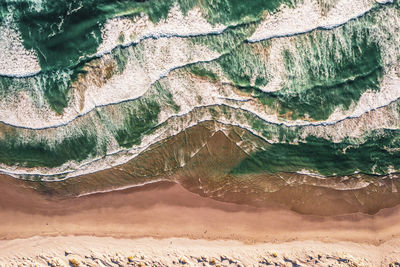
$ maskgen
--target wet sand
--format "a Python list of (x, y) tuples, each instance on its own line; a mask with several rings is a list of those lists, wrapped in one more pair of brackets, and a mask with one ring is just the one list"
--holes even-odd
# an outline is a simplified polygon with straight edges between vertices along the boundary
[[(181, 258), (192, 265), (215, 265), (214, 261), (225, 266), (237, 266), (241, 264), (270, 263), (281, 265), (298, 263), (325, 266), (355, 263), (359, 266), (377, 266), (397, 262), (397, 257), (400, 246), (400, 207), (384, 209), (373, 215), (359, 213), (337, 216), (302, 215), (281, 206), (256, 207), (248, 205), (222, 202), (193, 193), (178, 184), (170, 182), (157, 182), (116, 191), (97, 193), (76, 197), (55, 197), (51, 195), (40, 193), (28, 183), (7, 177), (1, 176), (0, 183), (0, 266), (16, 266), (22, 263), (27, 263), (40, 266), (59, 266), (66, 265), (70, 259), (76, 259), (91, 266), (99, 266), (118, 262), (121, 266), (146, 264), (160, 266), (182, 265)], [(134, 261), (128, 262), (131, 255), (135, 256)], [(226, 255), (230, 260), (223, 259)]]
[(330, 242), (344, 241), (361, 242), (376, 245), (394, 238), (400, 237), (400, 208), (385, 209), (372, 216), (360, 213), (338, 216), (320, 216), (302, 215), (281, 207), (258, 208), (246, 205), (221, 202), (189, 192), (180, 185), (169, 182), (158, 182), (124, 190), (63, 199), (47, 197), (29, 188), (21, 187), (20, 181), (6, 180), (2, 179), (0, 189), (0, 239), (25, 238), (35, 236), (53, 236), (78, 235), (103, 236), (122, 238), (138, 238), (143, 237), (166, 238), (177, 237), (197, 239), (218, 240), (222, 239), (237, 240), (245, 243), (280, 242), (299, 240), (316, 240)]

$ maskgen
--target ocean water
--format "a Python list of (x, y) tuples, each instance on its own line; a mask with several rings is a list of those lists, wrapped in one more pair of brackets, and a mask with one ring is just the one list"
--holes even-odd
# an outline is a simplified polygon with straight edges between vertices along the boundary
[[(13, 28), (20, 37), (11, 41), (22, 42), (24, 49), (19, 54), (31, 52), (37, 59), (40, 69), (37, 73), (23, 73), (23, 65), (19, 77), (3, 74), (0, 78), (1, 109), (7, 112), (28, 102), (33, 104), (23, 114), (10, 114), (8, 121), (0, 122), (0, 161), (3, 170), (10, 171), (56, 173), (80, 171), (82, 165), (89, 172), (124, 163), (148, 148), (205, 121), (233, 125), (247, 131), (245, 135), (253, 135), (258, 141), (238, 138), (235, 142), (246, 154), (224, 170), (224, 175), (244, 176), (259, 174), (295, 173), (306, 170), (327, 177), (352, 175), (359, 172), (368, 175), (385, 175), (400, 170), (399, 153), (399, 117), (398, 106), (385, 109), (388, 116), (377, 115), (376, 109), (383, 108), (398, 101), (397, 85), (399, 80), (400, 52), (398, 48), (400, 16), (397, 2), (383, 5), (374, 3), (364, 15), (354, 12), (357, 16), (342, 25), (252, 42), (248, 40), (269, 14), (280, 14), (282, 7), (296, 9), (299, 3), (295, 1), (256, 1), (223, 0), (201, 1), (178, 0), (174, 1), (90, 0), (55, 1), (5, 0), (0, 3), (0, 25)], [(102, 43), (104, 25), (111, 19), (126, 22), (127, 27), (165, 27), (172, 8), (178, 8), (184, 16), (195, 9), (211, 28), (219, 25), (222, 30), (201, 34), (150, 35), (135, 43), (114, 42), (112, 49), (105, 54), (97, 54)], [(371, 115), (372, 122), (382, 120), (381, 124), (373, 128), (364, 127), (353, 137), (345, 136), (338, 141), (332, 137), (332, 126), (351, 117), (359, 121), (359, 110)], [(315, 3), (325, 16), (336, 7), (337, 1), (320, 1)], [(46, 123), (47, 127), (30, 127), (18, 125), (25, 119), (35, 126), (35, 120)], [(177, 160), (183, 169), (189, 160), (187, 156)], [(305, 126), (313, 129), (307, 137), (303, 134)], [(148, 74), (149, 69), (160, 73), (158, 78)], [(183, 149), (176, 154), (197, 153)], [(100, 89), (107, 85), (115, 94)], [(151, 55), (163, 55), (159, 62)], [(129, 30), (115, 26), (115, 31)], [(148, 18), (145, 24), (138, 19)], [(85, 103), (92, 106), (86, 110)], [(119, 81), (129, 81), (128, 85)]]

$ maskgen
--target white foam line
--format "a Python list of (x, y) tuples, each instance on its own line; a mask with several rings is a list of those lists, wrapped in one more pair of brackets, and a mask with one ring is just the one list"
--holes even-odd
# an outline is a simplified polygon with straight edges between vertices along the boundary
[[(118, 43), (124, 45), (122, 46), (138, 43), (142, 40), (148, 38), (173, 37), (171, 36), (182, 37), (191, 37), (212, 34), (218, 34), (223, 32), (227, 27), (221, 24), (215, 25), (211, 25), (202, 15), (201, 10), (197, 7), (188, 11), (186, 15), (183, 14), (178, 4), (176, 2), (170, 10), (166, 19), (162, 19), (156, 24), (153, 23), (147, 15), (132, 18), (122, 17), (117, 17), (107, 21), (102, 31), (102, 37), (103, 41), (98, 49), (98, 53), (102, 54), (105, 51), (111, 51)], [(122, 41), (119, 39), (123, 37)]]
[[(10, 170), (10, 166), (7, 166), (1, 170), (13, 175), (29, 175), (52, 176), (63, 174), (70, 177), (92, 172), (112, 167), (126, 162), (134, 157), (152, 144), (164, 139), (154, 135), (143, 140), (142, 145), (131, 149), (119, 149), (115, 151), (107, 153), (106, 157), (116, 156), (124, 152), (135, 153), (135, 156), (126, 156), (114, 162), (91, 168), (87, 167), (96, 163), (102, 161), (103, 157), (99, 157), (79, 165), (73, 165), (73, 168), (68, 171), (61, 171), (59, 170), (70, 168), (71, 164), (64, 165), (52, 170), (45, 168), (32, 169), (28, 171), (14, 166)], [(239, 106), (235, 105), (229, 97), (225, 102), (221, 96), (224, 92), (215, 93), (215, 85), (203, 82), (197, 85), (201, 87), (202, 98), (216, 103), (196, 105), (196, 102), (187, 102), (187, 99), (174, 99), (181, 107), (182, 112), (175, 114), (165, 114), (166, 116), (160, 116), (160, 122), (157, 126), (161, 125), (172, 119), (185, 116), (197, 109), (221, 105), (235, 109), (250, 112), (266, 123), (290, 127), (301, 126), (327, 126), (336, 124), (324, 122), (314, 125), (309, 123), (306, 125), (285, 125), (282, 123), (275, 123), (264, 120), (263, 116), (252, 110), (258, 108), (247, 104), (248, 102), (239, 102)], [(392, 90), (400, 84), (400, 79), (394, 80), (390, 79), (384, 82), (384, 90), (377, 93), (370, 93), (363, 95), (359, 102), (364, 104), (356, 106), (357, 116), (346, 116), (346, 119), (350, 119), (357, 118), (366, 113), (364, 108), (361, 113), (359, 108), (366, 107), (374, 107), (372, 110), (385, 107), (385, 104), (378, 108), (373, 106), (391, 99), (399, 94), (399, 90)], [(170, 89), (176, 97), (182, 94), (179, 92), (183, 90), (187, 93), (199, 93), (196, 87), (192, 88), (193, 92), (187, 91), (186, 87), (191, 88), (190, 84), (185, 87), (185, 81), (171, 77), (169, 84)], [(269, 142), (273, 142), (270, 140), (266, 140), (261, 134), (256, 132), (248, 125), (239, 124), (232, 121), (225, 121), (225, 124), (229, 124), (241, 127), (247, 130)], [(203, 120), (197, 118), (195, 122), (189, 125), (180, 127), (177, 133), (184, 130), (191, 125), (195, 125)], [(229, 90), (224, 93), (230, 95)], [(381, 93), (382, 97), (378, 97)], [(343, 119), (338, 122), (345, 121)]]
[[(119, 100), (114, 102), (112, 101), (106, 104), (95, 105), (91, 108), (84, 112), (82, 112), (72, 118), (69, 119), (64, 122), (47, 126), (39, 127), (30, 127), (19, 124), (12, 123), (2, 120), (0, 122), (6, 125), (17, 128), (31, 130), (43, 130), (62, 127), (67, 125), (79, 118), (86, 115), (96, 109), (109, 106), (116, 105), (136, 100), (142, 97), (148, 90), (152, 86), (150, 85), (148, 89), (142, 91), (141, 95), (134, 98), (128, 98)], [(199, 63), (207, 63), (219, 58), (222, 54), (212, 59), (209, 59), (191, 62), (173, 67), (162, 72), (158, 79), (155, 80), (152, 84), (156, 83), (161, 79), (166, 77), (172, 71), (188, 66)]]
[(12, 74), (4, 73), (0, 73), (0, 77), (17, 78), (27, 78), (35, 76), (41, 73), (41, 70), (39, 70), (37, 71), (24, 73), (22, 74)]
[[(65, 165), (51, 171), (46, 168), (44, 169), (38, 168), (39, 172), (33, 170), (29, 171), (20, 169), (11, 171), (8, 167), (0, 169), (2, 172), (13, 175), (32, 175), (47, 176), (66, 175), (69, 177), (90, 173), (100, 170), (106, 169), (126, 162), (132, 159), (153, 144), (169, 137), (161, 138), (158, 136), (153, 136), (148, 141), (144, 141), (141, 146), (129, 149), (120, 149), (106, 154), (107, 157), (118, 155), (125, 152), (135, 153), (135, 156), (128, 156), (124, 159), (118, 160), (110, 165), (103, 165), (99, 167), (91, 168), (81, 171), (84, 168), (92, 165), (97, 162), (102, 161), (103, 157), (99, 157), (79, 165), (68, 171), (60, 171), (60, 168), (66, 169)], [(226, 106), (238, 110), (248, 111), (266, 123), (276, 125), (290, 127), (305, 126), (330, 126), (348, 119), (358, 118), (366, 113), (366, 110), (357, 116), (348, 116), (344, 119), (338, 121), (334, 123), (328, 123), (324, 122), (316, 124), (298, 125), (286, 125), (283, 123), (276, 123), (268, 121), (261, 115), (254, 111), (246, 109), (246, 108), (242, 106), (247, 104), (241, 102), (241, 106), (236, 106), (229, 103), (230, 99), (229, 98), (228, 102), (214, 103), (207, 105), (196, 105), (184, 108), (186, 110), (178, 114), (169, 115), (160, 122), (157, 126), (167, 123), (167, 121), (185, 116), (197, 109), (216, 106)], [(237, 126), (247, 130), (260, 137), (266, 141), (271, 143), (274, 140), (268, 140), (263, 137), (262, 134), (255, 131), (248, 125), (241, 124), (231, 121), (219, 121), (223, 123)], [(381, 101), (387, 100), (387, 97), (377, 97), (374, 93), (366, 95), (369, 97), (362, 97), (362, 102), (376, 104), (376, 99), (381, 99)], [(196, 121), (177, 131), (178, 133), (191, 126), (193, 126), (203, 121), (202, 119), (197, 119)], [(201, 86), (209, 96), (213, 96), (212, 89), (208, 93), (207, 86), (203, 85)], [(393, 93), (391, 86), (386, 88), (384, 96), (389, 93)], [(375, 107), (367, 112), (387, 106), (388, 104), (379, 107)], [(392, 83), (390, 82), (391, 85), (396, 85), (396, 82)], [(374, 101), (368, 101), (368, 99), (374, 99)], [(391, 100), (389, 104), (395, 102)], [(175, 81), (179, 84), (179, 80)]]
[(116, 45), (108, 50), (97, 53), (91, 57), (99, 57), (112, 53), (112, 51), (119, 47), (126, 48), (136, 45), (140, 44), (141, 42), (149, 39), (156, 40), (162, 39), (183, 38), (204, 37), (206, 36), (223, 34), (226, 29), (225, 27), (225, 29), (216, 31), (211, 31), (206, 33), (198, 34), (164, 34), (150, 35), (144, 36), (137, 40), (127, 43), (119, 45)]
[[(242, 106), (239, 108), (254, 114), (265, 122), (271, 124), (281, 125), (287, 127), (310, 126), (327, 126), (336, 124), (348, 119), (358, 118), (364, 114), (387, 106), (399, 100), (400, 98), (400, 91), (395, 90), (393, 94), (393, 98), (389, 96), (390, 92), (386, 92), (368, 93), (368, 99), (372, 98), (379, 99), (379, 105), (374, 101), (368, 104), (368, 108), (363, 110), (359, 104), (357, 107), (356, 114), (346, 115), (341, 114), (341, 112), (334, 112), (327, 121), (313, 122), (298, 120), (289, 123), (286, 121), (281, 121), (278, 119), (272, 120), (272, 118), (267, 118), (262, 114), (251, 109), (251, 105), (248, 107)], [(42, 130), (58, 128), (65, 126), (79, 118), (86, 115), (96, 109), (109, 106), (116, 105), (136, 100), (142, 97), (145, 92), (143, 94), (135, 98), (122, 100), (117, 102), (112, 102), (107, 104), (97, 105), (91, 109), (74, 117), (66, 122), (44, 127), (27, 127), (13, 124), (0, 120), (0, 123), (13, 127), (30, 130)], [(388, 79), (385, 84), (400, 85), (400, 79)], [(220, 97), (220, 99), (224, 99), (231, 101), (249, 102), (249, 99), (240, 100), (232, 98)], [(170, 71), (181, 68), (194, 63), (191, 63), (176, 67), (169, 70)], [(212, 103), (205, 105), (201, 105), (205, 107), (215, 105)], [(237, 107), (228, 104), (224, 103), (228, 106), (235, 108)], [(233, 86), (232, 84), (226, 83), (222, 83), (226, 85)], [(209, 61), (200, 61), (196, 63), (207, 62)], [(362, 95), (361, 100), (365, 101)], [(386, 91), (390, 90), (389, 87)]]
[[(380, 106), (374, 107), (377, 104), (373, 104), (377, 101), (372, 101), (373, 105), (366, 105), (371, 109), (367, 110), (363, 109), (361, 113), (358, 113), (361, 110), (357, 110), (358, 115), (356, 116), (347, 116), (343, 119), (331, 122), (313, 123), (299, 124), (289, 125), (281, 122), (277, 123), (271, 122), (266, 120), (264, 121), (268, 123), (282, 125), (290, 127), (299, 126), (325, 126), (332, 125), (336, 123), (340, 122), (346, 119), (358, 118), (363, 114), (379, 108), (384, 107), (398, 99), (397, 97), (394, 101), (392, 97), (388, 98), (391, 94), (391, 93), (397, 96), (395, 93), (396, 92), (385, 92), (390, 94), (388, 95), (384, 94), (384, 96), (380, 98), (379, 104), (383, 104), (381, 101), (385, 102), (390, 100), (388, 104), (387, 103)], [(245, 110), (254, 114), (260, 118), (264, 120), (262, 116), (251, 110), (246, 109), (242, 107), (236, 107), (231, 105), (225, 104), (225, 105), (233, 108)], [(120, 150), (106, 155), (116, 155), (121, 152), (128, 151), (140, 150), (140, 148), (136, 148), (129, 150)], [(96, 159), (81, 165), (78, 168), (91, 165), (94, 162), (101, 160), (102, 159)], [(260, 134), (256, 133), (252, 130), (237, 124), (236, 126), (242, 127), (263, 138)], [(375, 94), (370, 94), (369, 98), (376, 100), (376, 95), (380, 96), (379, 93)], [(154, 137), (152, 141), (155, 141), (148, 143), (150, 144), (142, 149), (144, 149), (153, 144), (158, 137)], [(101, 169), (101, 168), (93, 170), (87, 170), (81, 174), (93, 172)], [(71, 170), (62, 174), (79, 172), (79, 170)], [(202, 105), (198, 107), (214, 106), (216, 104), (212, 104), (208, 105)], [(34, 173), (20, 173), (21, 176), (25, 174), (30, 175), (34, 175)], [(37, 173), (37, 175), (45, 176), (49, 175), (49, 174)], [(104, 167), (103, 169), (108, 168), (119, 164), (115, 164), (110, 166)], [(191, 110), (186, 113), (180, 114), (178, 116), (182, 116), (189, 113)], [(393, 81), (393, 85), (398, 85), (397, 81)], [(137, 156), (137, 154), (129, 158), (131, 159)], [(57, 174), (50, 174), (51, 175), (58, 175), (62, 173), (55, 173)], [(198, 120), (197, 123), (199, 123), (203, 120)], [(176, 117), (174, 116), (170, 116), (169, 118)], [(16, 173), (8, 173), (14, 175)], [(385, 91), (391, 91), (390, 89)], [(187, 128), (183, 128), (182, 131)], [(157, 140), (163, 140), (162, 138)], [(195, 108), (197, 107), (193, 107), (192, 110)], [(231, 123), (230, 123), (232, 125), (236, 125)], [(168, 138), (169, 136), (165, 137)]]
[[(10, 169), (0, 168), (0, 172), (7, 174), (15, 178), (24, 178), (20, 176), (42, 176), (42, 180), (47, 181), (60, 181), (75, 177), (76, 176), (92, 173), (114, 167), (126, 163), (134, 158), (154, 144), (160, 142), (178, 134), (185, 130), (194, 126), (200, 123), (209, 121), (212, 119), (207, 117), (206, 119), (198, 119), (179, 129), (175, 130), (176, 133), (165, 135), (166, 131), (163, 132), (165, 137), (161, 137), (162, 133), (151, 136), (145, 136), (149, 141), (143, 141), (141, 146), (128, 149), (121, 149), (108, 153), (104, 156), (98, 157), (82, 164), (75, 166), (75, 168), (68, 171), (58, 171), (55, 167), (52, 172), (49, 168), (43, 168), (37, 167), (30, 171), (19, 169), (13, 165), (13, 172)], [(245, 126), (232, 122), (224, 120), (214, 120), (225, 125), (233, 125), (249, 131), (268, 142), (272, 142), (255, 131), (249, 126)], [(180, 118), (187, 115), (198, 108), (202, 108), (205, 106), (196, 107), (184, 114), (170, 116), (164, 121), (157, 125), (165, 124), (169, 120)], [(111, 156), (120, 156), (115, 160), (112, 165), (107, 164), (107, 160), (111, 160)], [(102, 161), (105, 161), (100, 167), (90, 168), (89, 166)], [(128, 156), (120, 155), (121, 154), (129, 152), (135, 154)], [(60, 175), (68, 175), (62, 178), (56, 178), (53, 176), (58, 176)], [(213, 107), (217, 105), (209, 105)]]
[[(21, 170), (17, 172), (11, 172), (1, 168), (0, 171), (15, 178), (23, 179), (22, 175), (42, 176), (46, 182), (54, 182), (61, 181), (75, 177), (100, 171), (114, 167), (125, 163), (135, 158), (152, 145), (167, 139), (180, 133), (183, 131), (203, 122), (211, 121), (210, 117), (193, 121), (189, 125), (185, 126), (181, 129), (176, 130), (175, 133), (159, 138), (163, 134), (158, 134), (152, 138), (148, 136), (146, 136), (152, 140), (146, 144), (146, 145), (129, 149), (122, 149), (108, 154), (104, 157), (99, 157), (89, 162), (76, 166), (76, 169), (65, 172), (41, 173), (25, 172)], [(221, 119), (212, 119), (212, 121), (225, 125), (235, 126), (246, 130), (259, 137), (270, 144), (275, 143), (275, 141), (265, 138), (262, 134), (257, 132), (248, 125), (239, 124), (233, 121), (229, 121), (223, 118)], [(122, 153), (127, 152), (133, 152), (136, 151), (133, 155), (124, 157), (123, 155), (115, 160), (113, 165), (104, 164), (100, 167), (89, 168), (85, 170), (82, 168), (88, 167), (97, 162), (105, 160), (105, 161), (109, 160), (111, 156), (117, 156)], [(171, 119), (184, 116), (196, 109), (195, 107), (194, 109), (186, 114), (183, 114), (179, 116), (172, 116), (167, 119)], [(68, 175), (62, 178), (53, 179), (54, 177), (59, 175)], [(53, 180), (46, 179), (45, 177), (51, 177)], [(205, 107), (203, 105), (199, 108)], [(217, 106), (216, 104), (211, 106)], [(162, 122), (166, 124), (166, 121)]]
[(14, 22), (12, 17), (9, 16), (5, 17), (3, 22), (0, 26), (0, 46), (1, 50), (0, 57), (0, 76), (18, 77), (22, 77), (26, 75), (34, 75), (40, 72), (40, 67), (38, 59), (36, 54), (34, 50), (27, 50), (23, 45), (22, 38), (20, 34), (16, 29), (17, 27)]
[(158, 180), (154, 180), (138, 184), (131, 185), (119, 187), (111, 189), (105, 190), (95, 191), (87, 193), (79, 194), (81, 195), (76, 196), (77, 198), (97, 194), (109, 193), (110, 192), (120, 191), (132, 188), (141, 187), (150, 184), (152, 184), (164, 181), (168, 181), (169, 180), (161, 179), (156, 179)]
[(305, 175), (318, 178), (321, 179), (326, 179), (327, 177), (318, 173), (316, 173), (306, 170), (303, 170), (299, 171), (294, 172), (301, 175)]
[[(138, 98), (148, 90), (144, 90), (140, 95), (133, 98), (129, 97), (121, 97), (121, 99), (117, 101), (113, 101), (101, 104), (96, 103), (91, 107), (85, 111), (79, 113), (71, 118), (69, 118), (63, 122), (57, 123), (53, 123), (47, 124), (42, 122), (40, 126), (33, 126), (32, 122), (36, 120), (28, 120), (30, 125), (19, 123), (13, 123), (9, 121), (4, 120), (0, 120), (0, 121), (9, 126), (27, 129), (38, 130), (42, 130), (52, 128), (56, 128), (60, 127), (65, 126), (73, 121), (78, 118), (87, 114), (97, 108), (112, 105), (118, 104), (134, 100)], [(166, 70), (162, 74), (161, 72), (159, 77), (156, 81), (163, 78), (168, 76), (171, 71), (184, 67), (191, 64), (201, 63), (208, 62), (218, 59), (220, 56), (211, 59), (201, 60), (196, 61), (176, 66)], [(297, 122), (291, 125), (310, 125), (310, 122)], [(290, 126), (290, 124), (286, 122), (282, 122), (285, 126)], [(281, 121), (277, 120), (270, 122), (281, 123)], [(221, 31), (216, 31), (217, 34), (223, 32), (223, 30), (219, 30)], [(64, 115), (65, 118), (70, 116)], [(207, 33), (203, 34), (207, 36)], [(300, 32), (296, 34), (301, 34)], [(267, 38), (272, 38), (271, 36)], [(251, 41), (251, 38), (248, 40)], [(71, 109), (76, 110), (77, 109)], [(335, 123), (335, 121), (332, 122)]]
[[(343, 0), (336, 4), (335, 7), (324, 16), (318, 4), (315, 0), (307, 0), (294, 9), (283, 5), (281, 11), (269, 16), (263, 21), (250, 38), (246, 39), (250, 42), (257, 42), (277, 38), (288, 37), (308, 33), (317, 30), (330, 30), (344, 25), (350, 21), (360, 18), (372, 10), (376, 7), (376, 2), (372, 0)], [(394, 2), (392, 1), (386, 1), (383, 3), (377, 3), (380, 5)]]

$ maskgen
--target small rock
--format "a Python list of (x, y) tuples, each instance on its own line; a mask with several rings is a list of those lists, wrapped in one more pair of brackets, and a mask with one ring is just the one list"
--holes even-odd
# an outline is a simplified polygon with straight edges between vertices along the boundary
[(80, 266), (80, 263), (75, 259), (70, 259), (69, 262), (70, 265), (74, 267), (76, 267)]
[(216, 263), (216, 259), (215, 258), (211, 258), (209, 261), (209, 262), (211, 265), (215, 265)]
[(186, 258), (182, 257), (179, 259), (179, 263), (182, 264), (187, 264), (188, 262)]

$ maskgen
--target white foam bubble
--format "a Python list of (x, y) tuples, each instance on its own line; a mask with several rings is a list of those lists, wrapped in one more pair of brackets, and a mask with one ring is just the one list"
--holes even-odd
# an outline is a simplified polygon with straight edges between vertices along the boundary
[(41, 70), (38, 58), (34, 50), (27, 50), (23, 45), (21, 36), (15, 25), (7, 18), (0, 27), (0, 46), (1, 50), (0, 57), (0, 75), (6, 76), (10, 76), (19, 77), (36, 74)]
[(102, 43), (98, 49), (98, 54), (102, 54), (111, 50), (118, 45), (127, 45), (131, 43), (137, 43), (146, 38), (150, 37), (154, 38), (178, 36), (183, 37), (202, 35), (213, 33), (220, 33), (227, 27), (220, 24), (212, 25), (203, 17), (199, 8), (195, 8), (188, 11), (186, 15), (183, 14), (178, 4), (176, 2), (171, 9), (166, 19), (162, 19), (156, 24), (151, 21), (147, 15), (143, 14), (140, 16), (132, 18), (120, 17), (111, 19), (106, 22), (102, 31)]
[(315, 0), (305, 0), (295, 8), (291, 8), (283, 4), (280, 11), (271, 15), (267, 15), (264, 20), (248, 40), (252, 42), (269, 39), (274, 37), (291, 35), (308, 32), (317, 28), (326, 28), (328, 29), (345, 23), (364, 14), (374, 6), (375, 2), (374, 0), (341, 0), (331, 9), (325, 15), (318, 4)]

